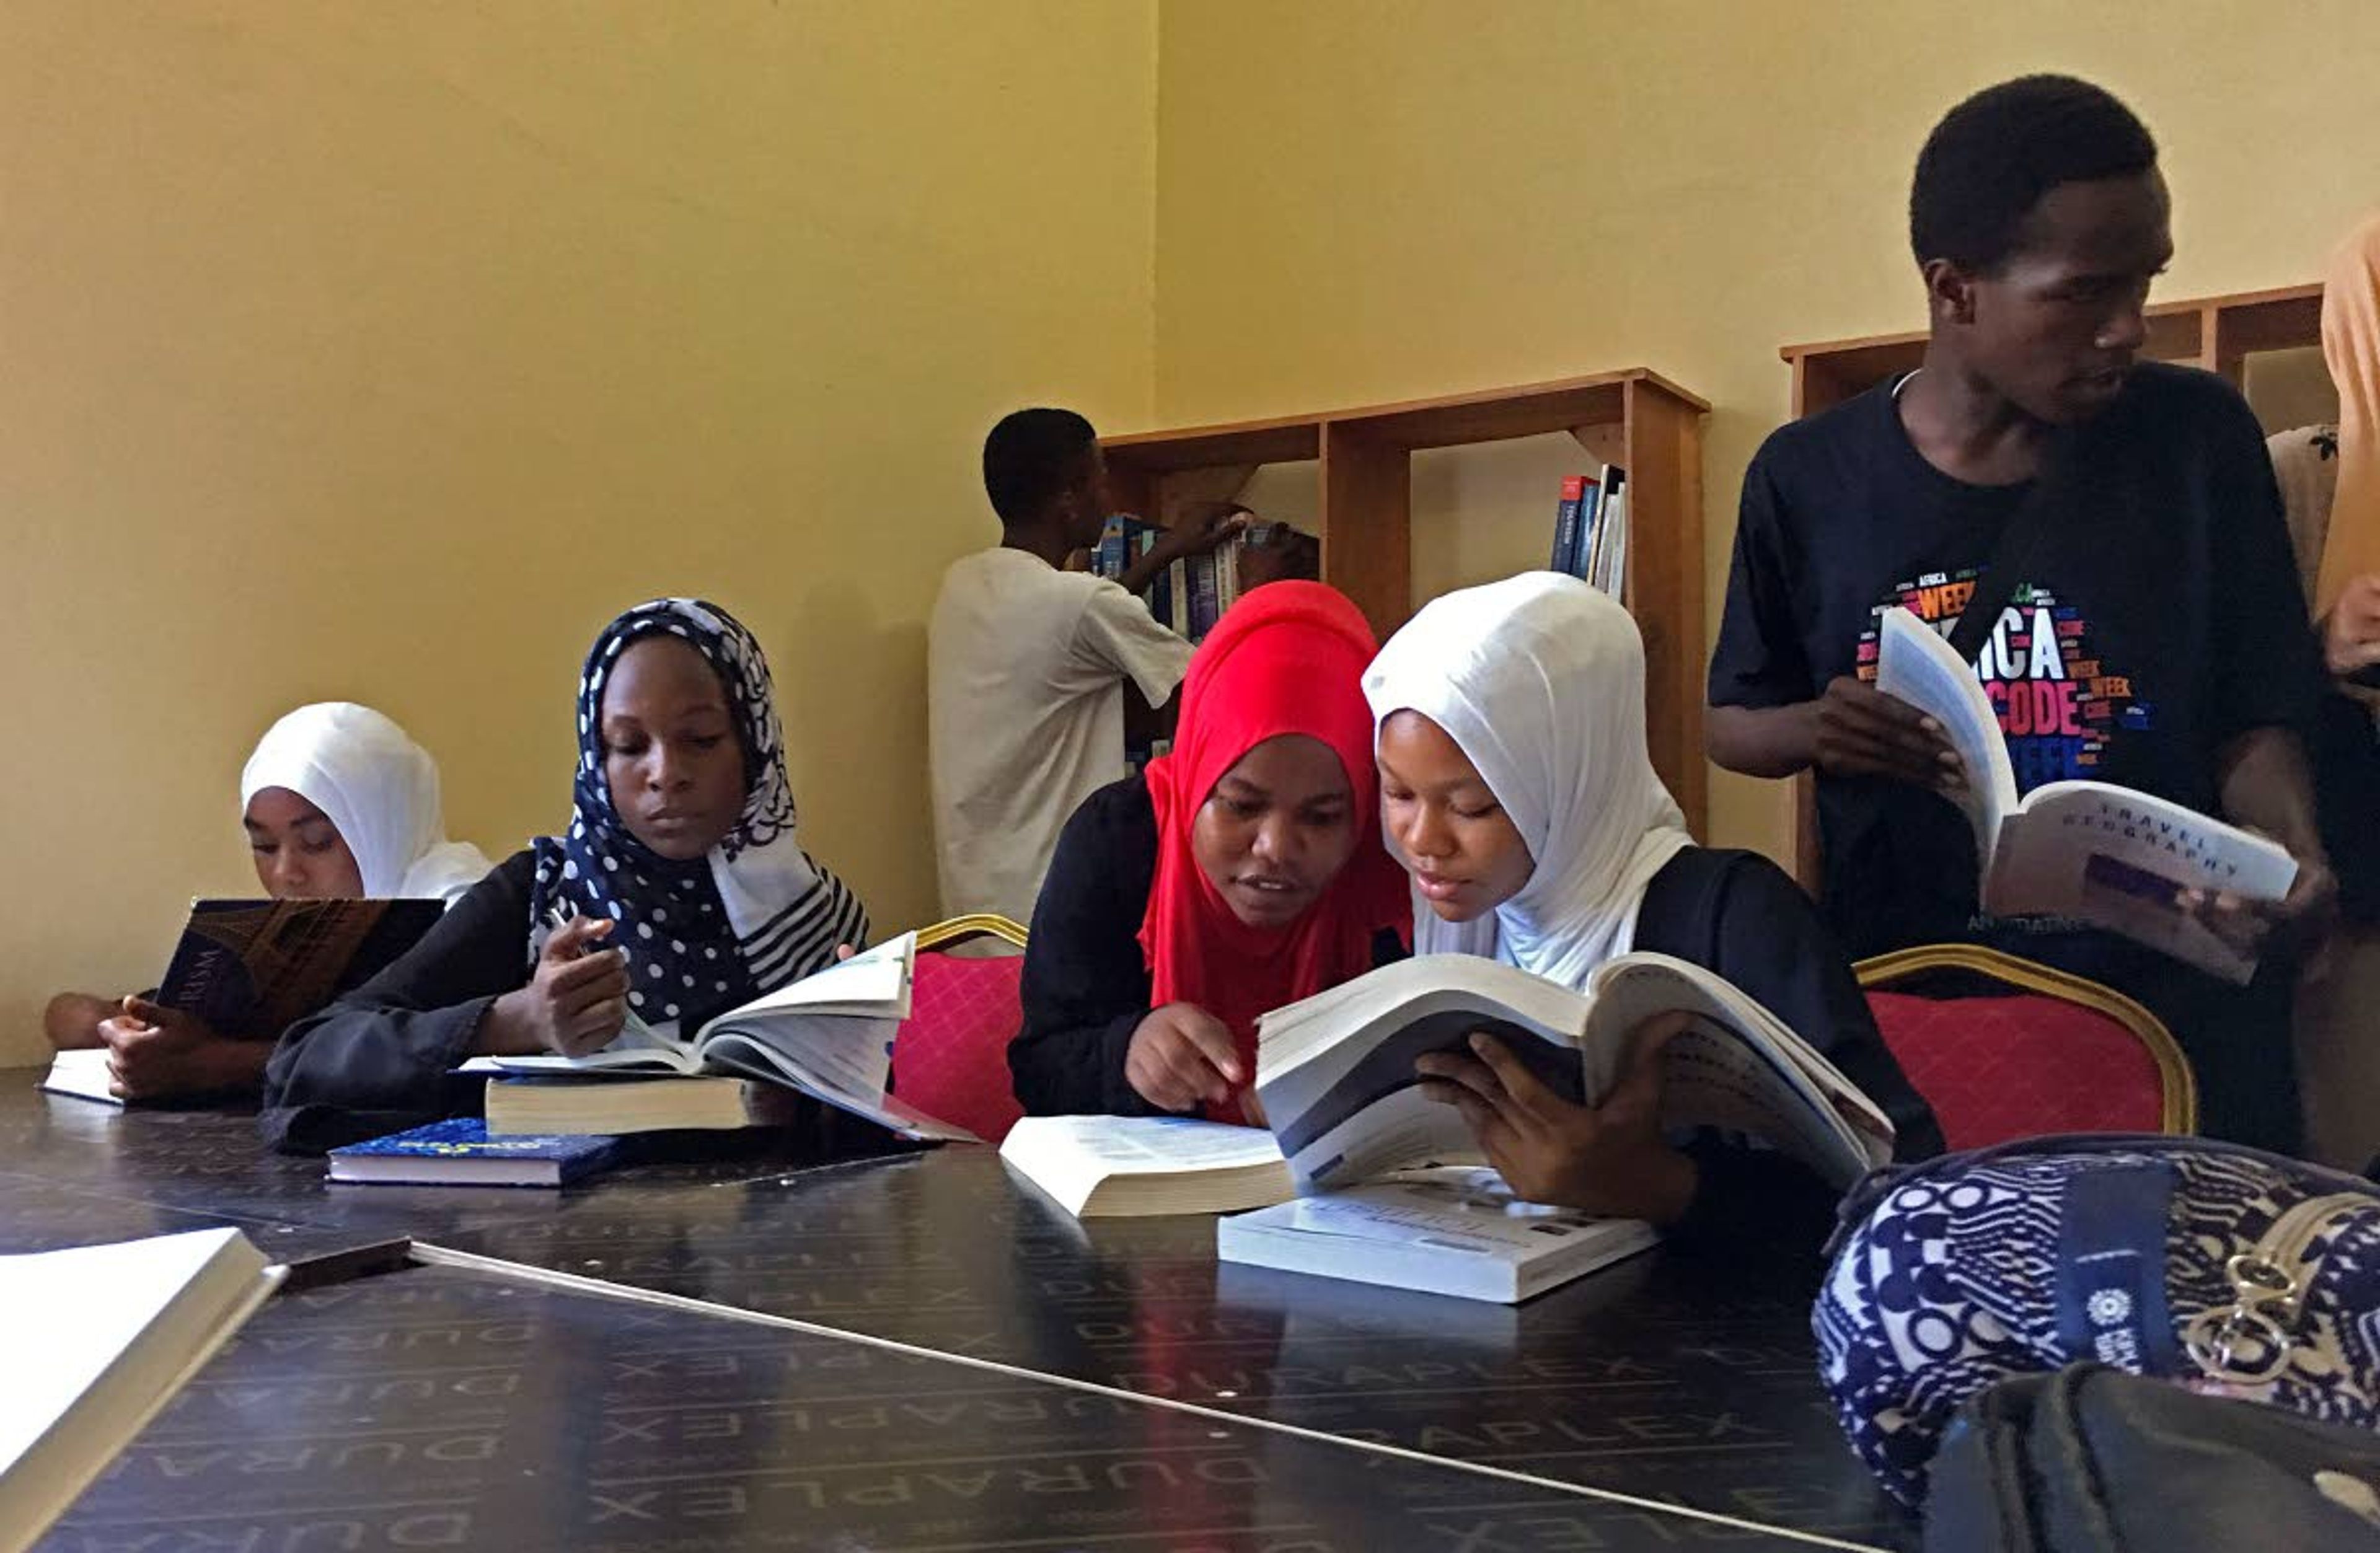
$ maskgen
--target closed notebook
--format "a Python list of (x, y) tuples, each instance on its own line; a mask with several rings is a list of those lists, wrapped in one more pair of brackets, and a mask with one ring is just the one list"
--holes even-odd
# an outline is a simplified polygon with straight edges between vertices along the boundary
[(613, 1163), (617, 1145), (612, 1136), (570, 1134), (491, 1135), (485, 1122), (470, 1117), (444, 1121), (330, 1151), (328, 1177), (332, 1182), (358, 1183), (559, 1187)]
[(237, 1229), (216, 1229), (118, 1244), (0, 1257), (0, 1309), (10, 1316), (0, 1330), (0, 1553), (30, 1547), (262, 1303), (283, 1276)]

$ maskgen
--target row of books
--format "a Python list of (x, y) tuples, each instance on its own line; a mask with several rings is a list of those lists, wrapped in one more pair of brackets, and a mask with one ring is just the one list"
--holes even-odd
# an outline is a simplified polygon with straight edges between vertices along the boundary
[[(1211, 552), (1174, 561), (1158, 576), (1143, 595), (1155, 619), (1192, 642), (1201, 641), (1241, 594), (1239, 558), (1246, 541), (1235, 538)], [(1153, 549), (1163, 528), (1133, 516), (1121, 514), (1110, 516), (1093, 557), (1093, 571), (1098, 575), (1115, 580)]]
[(1597, 475), (1576, 475), (1564, 479), (1554, 530), (1550, 569), (1577, 576), (1601, 590), (1625, 602), (1630, 504), (1625, 469), (1605, 463)]

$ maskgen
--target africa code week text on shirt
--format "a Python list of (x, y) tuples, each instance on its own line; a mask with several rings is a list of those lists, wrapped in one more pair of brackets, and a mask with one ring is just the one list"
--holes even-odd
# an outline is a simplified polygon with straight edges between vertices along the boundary
[[(1972, 663), (2004, 735), (2019, 791), (2093, 774), (2101, 767), (2109, 738), (2118, 729), (2141, 730), (2150, 725), (2149, 709), (2136, 698), (2131, 675), (2111, 672), (2092, 649), (2090, 625), (2079, 611), (2040, 587), (2020, 586)], [(1954, 573), (1932, 573), (1892, 588), (1875, 609), (1876, 619), (1895, 606), (1905, 608), (1945, 637), (1954, 630), (1976, 587), (1977, 569), (1965, 568)], [(1858, 673), (1864, 681), (1875, 681), (1880, 636), (1874, 625), (1863, 633), (1858, 650)]]

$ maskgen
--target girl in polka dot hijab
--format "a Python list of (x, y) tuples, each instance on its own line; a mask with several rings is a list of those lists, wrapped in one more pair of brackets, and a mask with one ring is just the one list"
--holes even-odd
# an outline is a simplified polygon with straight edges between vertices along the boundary
[[(832, 963), (838, 944), (864, 942), (869, 927), (863, 905), (842, 881), (806, 854), (795, 842), (795, 813), (769, 669), (755, 637), (725, 610), (701, 600), (669, 598), (640, 604), (619, 616), (598, 637), (586, 660), (577, 692), (579, 755), (574, 783), (574, 818), (565, 834), (537, 839), (528, 954), (532, 966), (554, 928), (576, 916), (607, 916), (616, 924), (603, 943), (627, 957), (629, 1011), (663, 1037), (690, 1033), (705, 1020)], [(720, 682), (742, 758), (744, 794), (740, 816), (698, 855), (673, 858), (640, 841), (615, 802), (606, 760), (623, 752), (606, 746), (605, 692), (624, 651), (656, 634), (674, 637), (694, 649)], [(664, 815), (645, 827), (688, 824)], [(625, 794), (626, 802), (669, 802)]]

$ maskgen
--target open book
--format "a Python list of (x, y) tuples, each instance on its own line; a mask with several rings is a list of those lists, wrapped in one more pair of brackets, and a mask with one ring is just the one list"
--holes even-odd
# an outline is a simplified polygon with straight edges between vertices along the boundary
[(1076, 1217), (1233, 1212), (1281, 1202), (1294, 1191), (1288, 1169), (1273, 1136), (1264, 1130), (1180, 1117), (1039, 1116), (1018, 1119), (1001, 1147), (1001, 1159)]
[(1710, 1127), (1756, 1139), (1803, 1163), (1838, 1188), (1889, 1159), (1894, 1128), (1879, 1108), (1828, 1061), (1740, 989), (1698, 965), (1642, 952), (1600, 965), (1583, 994), (1482, 956), (1431, 954), (1396, 963), (1260, 1018), (1257, 1095), (1302, 1191), (1333, 1190), (1422, 1165), (1482, 1162), (1460, 1113), (1422, 1097), (1414, 1064), (1425, 1053), (1463, 1049), (1472, 1032), (1494, 1034), (1550, 1088), (1581, 1104), (1598, 1104), (1617, 1084), (1633, 1031), (1655, 1016), (1682, 1011), (1690, 1024), (1663, 1049), (1665, 1127)]
[(790, 1087), (911, 1136), (976, 1142), (973, 1134), (905, 1106), (887, 1093), (893, 1040), (911, 1009), (916, 935), (907, 933), (710, 1019), (688, 1037), (665, 1036), (634, 1015), (613, 1044), (587, 1055), (485, 1056), (465, 1062), (462, 1071), (500, 1076), (571, 1074), (585, 1078), (637, 1079), (712, 1074), (756, 1078)]
[(261, 1304), (284, 1276), (235, 1229), (220, 1229), (49, 1253), (0, 1256), (0, 1308), (11, 1316), (0, 1332), (0, 1374), (6, 1375), (6, 1404), (0, 1406), (0, 1553), (29, 1547)]
[(1500, 1303), (1516, 1303), (1644, 1250), (1659, 1238), (1650, 1224), (1520, 1202), (1494, 1171), (1482, 1168), (1449, 1168), (1411, 1173), (1225, 1218), (1218, 1223), (1217, 1251), (1221, 1261)]
[(2279, 900), (2294, 883), (2297, 862), (2277, 843), (2162, 798), (2109, 783), (2071, 780), (2044, 784), (2020, 798), (1998, 715), (1972, 666), (1961, 660), (1945, 638), (1904, 609), (1894, 607), (1881, 618), (1876, 686), (1936, 720), (1964, 767), (1965, 791), (1957, 800), (1975, 831), (1983, 909), (1995, 915), (2070, 916), (2125, 935), (2233, 982), (2248, 982), (2256, 965), (2175, 904), (2184, 888), (2228, 892), (2252, 900)]

